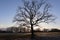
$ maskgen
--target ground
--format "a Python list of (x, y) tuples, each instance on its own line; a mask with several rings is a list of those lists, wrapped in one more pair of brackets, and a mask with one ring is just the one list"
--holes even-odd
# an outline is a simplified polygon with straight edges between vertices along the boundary
[[(0, 33), (0, 40), (31, 40), (31, 33)], [(60, 32), (36, 32), (34, 38), (34, 40), (60, 40)]]

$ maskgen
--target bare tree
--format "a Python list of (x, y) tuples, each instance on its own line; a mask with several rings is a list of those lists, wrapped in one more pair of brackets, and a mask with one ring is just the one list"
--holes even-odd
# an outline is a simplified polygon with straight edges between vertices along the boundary
[(49, 10), (51, 6), (51, 5), (46, 2), (46, 0), (23, 0), (23, 6), (22, 7), (20, 6), (19, 5), (17, 13), (14, 19), (14, 21), (17, 21), (18, 23), (23, 25), (24, 26), (28, 26), (28, 24), (31, 28), (31, 32), (32, 38), (34, 34), (33, 29), (34, 26), (38, 26), (38, 24), (43, 22), (46, 23), (52, 22), (55, 18), (54, 17), (52, 14), (50, 14)]

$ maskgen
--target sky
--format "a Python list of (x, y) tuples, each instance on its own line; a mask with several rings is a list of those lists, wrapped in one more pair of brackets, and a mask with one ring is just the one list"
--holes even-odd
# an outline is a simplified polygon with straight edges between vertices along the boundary
[[(22, 6), (22, 4), (21, 0), (0, 0), (0, 28), (4, 28), (9, 27), (14, 25), (13, 21), (12, 23), (14, 17), (16, 14), (18, 6)], [(60, 7), (59, 3), (60, 5), (60, 0), (48, 0), (48, 2), (52, 5), (51, 12), (52, 13), (58, 18), (55, 20), (55, 23), (46, 24), (44, 23), (39, 24), (44, 28), (60, 28)]]

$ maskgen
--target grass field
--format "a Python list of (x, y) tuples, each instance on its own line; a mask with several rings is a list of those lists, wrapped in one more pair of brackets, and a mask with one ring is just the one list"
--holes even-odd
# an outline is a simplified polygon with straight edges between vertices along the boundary
[(41, 33), (38, 32), (34, 33), (38, 36), (42, 36), (45, 37), (43, 36), (51, 37), (60, 36), (60, 32), (39, 32)]
[[(31, 34), (32, 33), (0, 33), (0, 40), (30, 40)], [(37, 32), (33, 34), (35, 34), (37, 36), (33, 39), (36, 40), (60, 40), (60, 32)]]

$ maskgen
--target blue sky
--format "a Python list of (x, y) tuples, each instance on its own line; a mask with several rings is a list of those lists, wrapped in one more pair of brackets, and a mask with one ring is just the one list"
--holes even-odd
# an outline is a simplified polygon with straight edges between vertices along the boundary
[[(21, 0), (0, 0), (0, 25), (1, 27), (0, 28), (7, 27), (7, 26), (11, 26), (13, 23), (12, 24), (13, 18), (15, 16), (18, 6), (22, 6), (22, 4)], [(59, 3), (60, 5), (60, 0), (47, 0), (51, 3), (52, 7), (51, 10), (52, 8), (51, 13), (52, 13), (57, 17), (55, 25), (54, 23), (50, 24), (48, 24), (48, 26), (50, 25), (51, 27), (55, 27), (60, 28), (60, 7)], [(45, 27), (47, 25), (47, 24), (46, 23)]]

